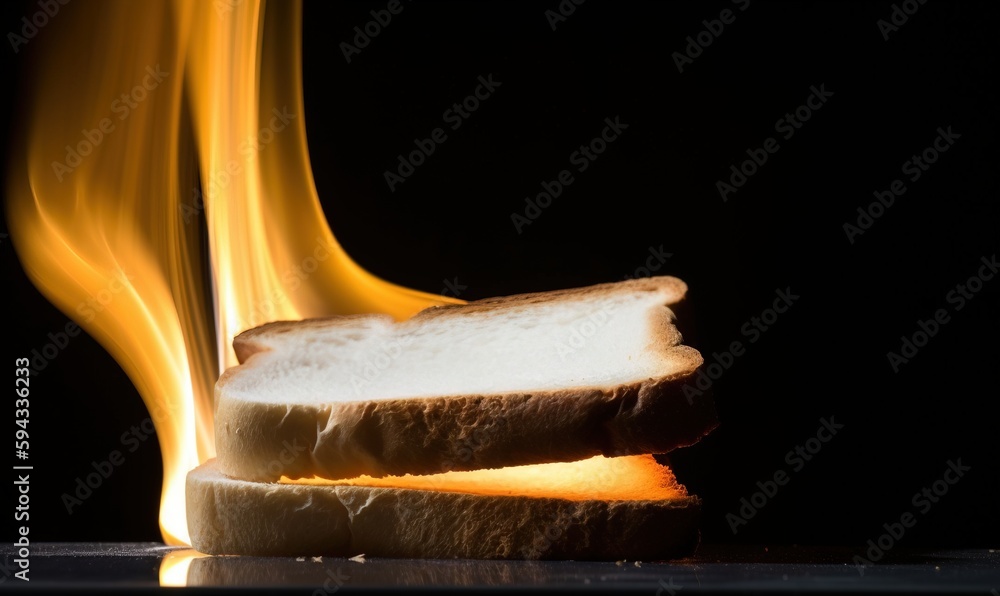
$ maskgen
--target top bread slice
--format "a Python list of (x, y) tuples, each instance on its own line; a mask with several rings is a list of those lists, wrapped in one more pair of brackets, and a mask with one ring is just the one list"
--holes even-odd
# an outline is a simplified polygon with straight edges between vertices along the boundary
[(218, 470), (233, 478), (262, 482), (313, 477), (332, 479), (409, 474), (426, 474), (585, 459), (596, 455), (614, 456), (665, 452), (694, 443), (717, 424), (710, 400), (685, 398), (682, 386), (703, 362), (698, 350), (682, 345), (671, 307), (683, 300), (687, 285), (674, 277), (653, 277), (567, 290), (493, 298), (460, 305), (428, 308), (403, 323), (382, 315), (360, 315), (267, 324), (240, 334), (233, 342), (240, 365), (225, 371), (217, 384), (215, 422)]

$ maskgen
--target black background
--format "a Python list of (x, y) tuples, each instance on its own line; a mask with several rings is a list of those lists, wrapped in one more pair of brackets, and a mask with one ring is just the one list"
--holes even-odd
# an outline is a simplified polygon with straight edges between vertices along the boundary
[[(721, 423), (710, 437), (672, 457), (679, 479), (704, 500), (703, 535), (705, 541), (861, 545), (909, 510), (913, 495), (938, 480), (957, 457), (972, 468), (902, 539), (906, 546), (995, 546), (1000, 532), (997, 510), (997, 334), (1000, 329), (996, 278), (957, 313), (945, 295), (978, 271), (981, 257), (995, 255), (998, 241), (996, 44), (997, 4), (926, 3), (885, 41), (876, 23), (892, 14), (893, 4), (761, 3), (632, 3), (589, 0), (553, 30), (544, 14), (559, 3), (410, 3), (348, 64), (340, 50), (386, 3), (306, 2), (304, 10), (305, 115), (317, 188), (335, 235), (362, 266), (385, 279), (436, 294), (458, 281), (463, 299), (615, 281), (636, 273), (653, 247), (672, 254), (657, 273), (676, 275), (688, 282), (690, 315), (681, 331), (708, 360), (739, 339), (748, 349), (712, 386)], [(91, 338), (79, 337), (52, 361), (33, 387), (32, 537), (37, 540), (156, 540), (160, 469), (158, 446), (150, 439), (88, 500), (69, 516), (59, 497), (120, 443), (120, 434), (147, 417), (140, 398), (117, 364)], [(41, 346), (68, 322), (28, 282), (6, 237), (0, 245), (8, 320), (3, 347), (11, 359)], [(618, 116), (629, 128), (519, 235), (510, 217), (561, 170), (571, 168), (569, 154), (601, 133), (604, 119)], [(950, 125), (961, 137), (852, 245), (842, 228), (894, 180), (905, 177), (900, 167)], [(778, 470), (791, 471), (785, 454), (815, 436), (825, 416), (845, 427), (734, 535), (726, 518)], [(886, 355), (940, 307), (953, 318), (896, 374)], [(768, 137), (776, 137), (781, 148), (725, 203), (715, 185)], [(449, 138), (392, 193), (382, 174), (439, 126)], [(786, 287), (802, 298), (752, 345), (740, 330)], [(725, 8), (735, 11), (735, 21), (679, 74), (673, 58)], [(478, 77), (490, 75), (502, 85), (454, 132), (441, 120), (444, 111), (474, 92)], [(804, 103), (812, 87), (822, 85), (834, 95), (787, 141), (775, 133), (775, 122)], [(6, 46), (8, 95), (17, 98), (19, 76), (35, 75)], [(36, 8), (32, 2), (4, 6), (5, 33)], [(7, 127), (20, 118), (14, 106)]]

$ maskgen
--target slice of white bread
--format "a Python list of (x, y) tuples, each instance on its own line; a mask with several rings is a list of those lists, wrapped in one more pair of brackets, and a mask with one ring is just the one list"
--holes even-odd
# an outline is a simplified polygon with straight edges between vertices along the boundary
[(240, 334), (233, 343), (241, 364), (224, 372), (216, 387), (217, 468), (231, 478), (267, 482), (287, 478), (350, 478), (362, 475), (425, 474), (584, 459), (592, 456), (661, 453), (696, 442), (717, 424), (710, 400), (688, 400), (682, 393), (683, 385), (703, 361), (697, 350), (683, 345), (670, 307), (682, 301), (687, 285), (674, 277), (654, 277), (568, 290), (487, 299), (463, 305), (430, 308), (399, 324), (386, 316), (368, 315), (273, 323)]
[(278, 484), (249, 482), (225, 477), (212, 460), (189, 473), (186, 486), (187, 518), (193, 547), (205, 554), (272, 556), (355, 556), (413, 558), (662, 560), (691, 555), (697, 544), (700, 500), (678, 485), (668, 467), (657, 464), (652, 456), (627, 456), (495, 470), (450, 473), (434, 476), (374, 479), (364, 478), (338, 482), (317, 480)]

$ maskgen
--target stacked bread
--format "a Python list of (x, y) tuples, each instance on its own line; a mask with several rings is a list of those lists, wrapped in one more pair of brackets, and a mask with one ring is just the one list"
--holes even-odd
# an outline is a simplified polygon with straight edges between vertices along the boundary
[(696, 442), (716, 425), (711, 402), (687, 399), (681, 390), (703, 361), (696, 349), (682, 345), (672, 308), (683, 300), (687, 285), (674, 277), (655, 277), (576, 289), (487, 299), (463, 305), (430, 308), (401, 323), (377, 314), (267, 324), (239, 335), (233, 342), (240, 364), (226, 371), (216, 384), (216, 458), (189, 473), (187, 484), (187, 515), (193, 547), (204, 553), (289, 556), (307, 555), (466, 558), (666, 559), (690, 554), (697, 544), (700, 501), (679, 485), (668, 467), (652, 457)]

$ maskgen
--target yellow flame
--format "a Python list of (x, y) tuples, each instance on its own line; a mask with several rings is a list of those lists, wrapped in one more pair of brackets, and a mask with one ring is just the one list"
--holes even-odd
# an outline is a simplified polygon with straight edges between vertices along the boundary
[(350, 259), (334, 238), (326, 222), (314, 186), (305, 133), (301, 73), (301, 8), (299, 3), (272, 3), (265, 12), (262, 2), (244, 2), (227, 11), (200, 1), (182, 5), (192, 13), (193, 37), (201, 41), (191, 46), (189, 61), (191, 106), (199, 155), (205, 156), (201, 164), (213, 270), (218, 286), (217, 314), (220, 353), (225, 354), (224, 367), (237, 364), (230, 340), (239, 332), (267, 321), (364, 312), (384, 312), (403, 319), (430, 305), (457, 301), (406, 289), (371, 276)]
[[(299, 64), (300, 4), (232, 1), (113, 1), (70, 4), (32, 44), (37, 76), (27, 84), (23, 150), (10, 166), (8, 213), (12, 239), (26, 272), (46, 297), (100, 342), (127, 372), (149, 408), (161, 446), (165, 471), (159, 525), (168, 544), (188, 543), (183, 484), (187, 471), (214, 455), (212, 388), (221, 368), (235, 363), (230, 340), (242, 330), (267, 321), (359, 312), (385, 312), (400, 318), (446, 299), (395, 286), (367, 274), (345, 254), (330, 232), (315, 191), (307, 155)], [(202, 212), (207, 225), (208, 253), (201, 247)]]

